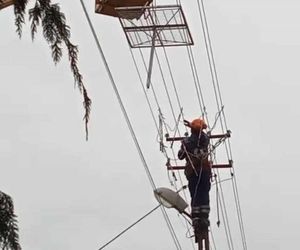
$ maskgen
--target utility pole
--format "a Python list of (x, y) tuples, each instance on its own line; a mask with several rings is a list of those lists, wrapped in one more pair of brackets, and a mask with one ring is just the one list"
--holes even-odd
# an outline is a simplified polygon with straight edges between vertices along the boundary
[(198, 250), (209, 250), (209, 242), (208, 229), (206, 230), (201, 231), (197, 233), (196, 233), (197, 231), (194, 227), (196, 241), (198, 244)]

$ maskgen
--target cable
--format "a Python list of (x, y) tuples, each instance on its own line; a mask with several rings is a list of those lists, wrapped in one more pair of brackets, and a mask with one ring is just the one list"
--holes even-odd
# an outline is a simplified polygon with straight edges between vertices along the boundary
[(115, 93), (121, 109), (133, 139), (138, 152), (143, 164), (148, 177), (150, 182), (153, 189), (156, 189), (156, 187), (145, 159), (141, 149), (134, 131), (127, 113), (124, 105), (121, 98), (117, 87), (110, 70), (102, 49), (98, 38), (87, 11), (85, 6), (83, 0), (80, 0), (82, 6), (88, 22), (94, 38), (99, 52), (102, 58), (105, 67), (111, 82), (113, 89)]
[[(197, 72), (194, 59), (193, 57), (192, 50), (190, 50), (191, 54), (189, 55), (190, 61), (196, 77), (198, 78)], [(170, 97), (168, 93), (168, 90), (166, 86), (163, 74), (162, 74), (162, 78), (163, 78), (166, 91), (169, 101), (173, 116), (174, 120), (175, 118), (175, 116), (174, 111), (172, 106), (172, 102)], [(194, 81), (198, 83), (198, 87), (195, 88), (199, 90), (201, 94), (201, 89), (199, 82), (199, 79), (196, 80), (198, 81)], [(202, 98), (199, 98), (199, 100), (201, 99), (203, 103), (203, 98), (202, 93), (201, 96)], [(159, 60), (157, 54), (156, 55), (157, 59), (159, 63)], [(224, 204), (224, 208), (226, 209), (224, 200), (223, 199)], [(201, 101), (199, 101), (200, 105), (201, 107)], [(161, 72), (162, 72), (161, 67), (161, 65), (160, 68)], [(225, 214), (227, 214), (226, 211), (225, 209)], [(203, 110), (202, 113), (204, 113)], [(218, 103), (218, 98), (217, 101)], [(160, 65), (160, 63), (158, 64)], [(207, 120), (208, 122), (208, 119)], [(228, 221), (228, 218), (227, 219)]]
[[(217, 77), (216, 76), (216, 81), (215, 78), (216, 72), (214, 60), (213, 62), (209, 54), (208, 57), (209, 55), (210, 66), (212, 78), (214, 82), (214, 86), (215, 94), (219, 112), (218, 111), (218, 115), (219, 117), (221, 113), (224, 114), (224, 118), (225, 120), (225, 115), (223, 111), (224, 107), (222, 103), (220, 89)], [(194, 59), (191, 48), (188, 48), (189, 57), (192, 70), (194, 78), (195, 85), (198, 96), (200, 107), (201, 109), (201, 102), (203, 102), (203, 97), (201, 93), (201, 86), (200, 86), (196, 68)], [(235, 182), (233, 182), (234, 193), (236, 201), (238, 213), (238, 217), (240, 213), (240, 206), (238, 200), (237, 191)], [(224, 196), (222, 194), (222, 199), (226, 217), (224, 220), (228, 221)], [(211, 45), (209, 48), (208, 46), (210, 42), (210, 40), (208, 43), (206, 38), (206, 43), (207, 51), (211, 50)], [(226, 151), (228, 156), (227, 142), (225, 142)], [(229, 151), (231, 155), (230, 143), (228, 143)], [(216, 126), (217, 118), (212, 128), (212, 129)], [(220, 120), (221, 122), (223, 132), (224, 130), (222, 120)], [(228, 228), (229, 232), (230, 232), (230, 229), (228, 222), (224, 223), (228, 224)], [(232, 240), (230, 240), (232, 247), (233, 245)], [(222, 107), (221, 109), (220, 106), (221, 103)], [(173, 114), (173, 118), (174, 116), (174, 112), (172, 112)], [(203, 28), (204, 33), (206, 32)], [(219, 183), (222, 182), (220, 179)], [(219, 97), (220, 99), (220, 103), (219, 102)], [(170, 102), (170, 98), (168, 98), (169, 100)], [(205, 113), (207, 115), (206, 110)], [(231, 232), (230, 234), (230, 238), (231, 236)], [(165, 89), (167, 90), (166, 86)], [(204, 113), (203, 110), (202, 113)], [(229, 158), (232, 159), (232, 157)], [(171, 77), (172, 79), (172, 74)], [(225, 124), (226, 126), (226, 121)]]
[[(241, 233), (243, 238), (244, 249), (247, 250), (247, 245), (245, 233), (244, 226), (243, 218), (240, 204), (238, 191), (237, 186), (235, 175), (233, 172), (232, 184), (234, 195), (236, 202), (236, 207), (238, 215), (239, 222), (240, 226)], [(234, 169), (233, 170), (234, 172)]]
[[(161, 108), (159, 104), (158, 99), (155, 92), (153, 85), (154, 84), (151, 84), (151, 88), (157, 105), (158, 107), (158, 111), (159, 109), (161, 113)], [(147, 72), (147, 67), (146, 65), (144, 56), (141, 49), (139, 48), (140, 53), (143, 63), (145, 69)], [(173, 107), (172, 108), (172, 103), (170, 99), (170, 96), (168, 96), (169, 101), (172, 111), (173, 117), (175, 120), (176, 123), (176, 120)], [(161, 68), (160, 66), (161, 75), (164, 80), (163, 72)], [(179, 171), (176, 171), (179, 173), (179, 177), (182, 184), (182, 181), (181, 176)], [(165, 84), (165, 88), (167, 95), (168, 93), (168, 91)], [(158, 61), (159, 63), (159, 59), (156, 53), (157, 62)], [(136, 66), (136, 61), (133, 55), (133, 61), (134, 60)], [(136, 68), (137, 69), (139, 76), (140, 74), (137, 66)], [(175, 154), (173, 150), (172, 151), (174, 157), (175, 159)], [(166, 157), (169, 158), (167, 155), (166, 151), (165, 150)], [(166, 125), (165, 128), (168, 133)], [(131, 52), (132, 56), (133, 54), (131, 50)], [(140, 36), (138, 35), (137, 35), (138, 37)], [(186, 194), (185, 197), (186, 199)], [(164, 124), (165, 126), (165, 123)], [(177, 166), (177, 163), (176, 164)], [(185, 192), (184, 193), (185, 195)]]
[[(217, 198), (219, 202), (221, 211), (222, 218), (224, 222), (224, 228), (227, 240), (227, 242), (229, 250), (232, 249), (234, 249), (229, 223), (228, 217), (225, 200), (222, 184), (220, 178), (220, 173), (218, 168), (217, 171), (217, 176), (218, 180), (215, 185), (219, 185), (218, 194)], [(216, 159), (214, 159), (214, 162), (216, 162)]]
[[(121, 98), (117, 87), (110, 70), (103, 51), (101, 47), (100, 43), (90, 18), (84, 3), (83, 0), (80, 0), (83, 10), (89, 25), (95, 41), (99, 52), (102, 59), (111, 82), (111, 84), (118, 100), (121, 109), (134, 142), (147, 175), (153, 190), (157, 188), (156, 187), (148, 166), (145, 159), (134, 131), (127, 113)], [(173, 228), (169, 218), (164, 208), (162, 206), (162, 211), (168, 227), (171, 234), (174, 242), (177, 248), (177, 249), (181, 249), (181, 247)]]
[[(211, 74), (215, 92), (216, 98), (218, 95), (219, 101), (216, 100), (218, 105), (220, 100), (220, 106), (221, 104), (223, 108), (223, 104), (220, 88), (216, 66), (210, 38), (207, 20), (203, 0), (201, 0), (201, 8), (200, 5), (199, 0), (197, 0), (199, 13), (200, 15), (204, 35), (208, 58), (210, 66)], [(247, 245), (242, 216), (237, 186), (233, 167), (233, 176), (232, 183), (236, 206), (237, 211), (240, 230), (242, 239), (243, 247), (245, 249), (247, 249)], [(228, 140), (228, 149), (227, 146), (227, 142), (225, 142), (225, 146), (228, 158), (232, 159), (232, 155), (230, 143), (230, 140)], [(226, 117), (223, 109), (222, 108), (221, 112), (223, 116), (225, 127), (227, 129)], [(223, 132), (224, 131), (222, 119), (220, 121)], [(202, 12), (200, 11), (202, 6)]]
[[(169, 94), (164, 75), (160, 62), (156, 49), (155, 52), (156, 59), (158, 63), (161, 75), (164, 85), (165, 89), (169, 102), (176, 125), (176, 127), (178, 126), (178, 122), (177, 122), (175, 117), (175, 113), (170, 96)], [(174, 78), (173, 78), (169, 62), (168, 63), (169, 71), (173, 80), (173, 84), (176, 94), (177, 100), (179, 104), (179, 108), (181, 108), (180, 105), (180, 102), (177, 90), (174, 82)], [(143, 54), (140, 48), (140, 52), (144, 65), (146, 72), (147, 70), (147, 68)], [(177, 170), (181, 184), (182, 186), (183, 184), (180, 172)], [(158, 102), (157, 98), (155, 96), (156, 100), (156, 101), (160, 111), (161, 113), (161, 109)], [(135, 65), (137, 65), (134, 57), (132, 51), (131, 52), (132, 56), (135, 63)], [(153, 84), (151, 84), (152, 90), (155, 95), (154, 87), (153, 89)], [(173, 149), (172, 148), (172, 152), (175, 159), (175, 153)], [(184, 195), (185, 199), (187, 199), (186, 194), (184, 191)], [(136, 69), (137, 70), (139, 75), (141, 75), (140, 74), (137, 66)], [(168, 158), (167, 154), (165, 150), (165, 156)], [(177, 190), (176, 183), (177, 182), (174, 182), (175, 183), (175, 187)], [(181, 113), (182, 113), (182, 109), (181, 109)], [(150, 24), (148, 23), (147, 23), (148, 25)], [(176, 164), (177, 166), (177, 161)]]
[[(195, 75), (197, 75), (197, 72), (195, 68), (195, 62), (192, 56), (190, 54), (190, 61), (193, 69), (194, 67), (195, 71)], [(229, 226), (227, 230), (227, 226), (226, 228), (226, 231), (230, 232), (226, 234), (229, 235), (229, 242), (230, 240), (232, 247), (233, 245), (231, 235)], [(223, 211), (223, 215), (226, 216), (224, 220), (228, 221), (228, 219), (225, 205), (224, 205), (224, 209), (225, 213)], [(222, 197), (223, 205), (224, 203), (225, 204), (223, 195)], [(197, 79), (198, 80), (194, 81), (199, 83), (198, 77)], [(199, 89), (201, 88), (199, 84)], [(203, 100), (203, 96), (202, 98), (199, 98)]]
[[(208, 30), (207, 24), (205, 16), (203, 18), (201, 11), (200, 4), (199, 6), (199, 1), (197, 1), (202, 27), (204, 37), (208, 60), (209, 60), (210, 71), (211, 73), (212, 81), (214, 89), (218, 110), (220, 110), (220, 106), (219, 102), (218, 95), (216, 88), (216, 81), (218, 80), (215, 73), (216, 73), (214, 60), (211, 57), (211, 52), (212, 52), (210, 40), (208, 34), (207, 36)], [(225, 229), (227, 224), (228, 230), (229, 239), (228, 243), (230, 242), (233, 249), (233, 243), (230, 230), (227, 213), (226, 209), (224, 196), (221, 183), (220, 185), (221, 197), (224, 206), (225, 222)], [(222, 120), (220, 120), (222, 129), (224, 131)], [(217, 171), (218, 173), (218, 178), (221, 178), (219, 177), (220, 175), (218, 169)], [(223, 213), (223, 208), (222, 210), (222, 215)], [(227, 148), (226, 146), (226, 150), (227, 152)], [(203, 4), (202, 0), (201, 3)], [(228, 151), (227, 154), (228, 156)]]
[[(187, 51), (191, 69), (195, 87), (198, 100), (201, 113), (204, 118), (205, 115), (207, 123), (209, 129), (210, 128), (209, 121), (206, 110), (206, 105), (205, 107), (204, 99), (200, 83), (196, 65), (195, 62), (193, 54), (193, 51), (190, 44), (187, 47)], [(184, 35), (185, 40), (188, 40), (187, 35), (185, 32)], [(181, 15), (180, 16), (181, 22), (185, 22), (184, 21)], [(181, 38), (183, 39), (181, 32), (180, 34)], [(176, 22), (176, 24), (178, 24), (177, 20), (175, 20)]]
[[(210, 231), (212, 242), (214, 244), (212, 244), (214, 248), (214, 250), (216, 250), (216, 245), (215, 240), (212, 229), (210, 226)], [(212, 247), (211, 248), (212, 250)]]
[[(155, 53), (158, 64), (161, 74), (165, 89), (169, 102), (175, 122), (176, 122), (176, 120), (173, 107), (172, 108), (172, 103), (168, 90), (162, 68), (156, 50)], [(168, 59), (166, 55), (167, 54), (165, 54), (169, 69), (169, 71), (171, 75), (171, 79), (174, 81), (171, 70), (170, 69), (170, 64), (168, 63)], [(196, 189), (197, 190), (198, 185), (199, 185), (199, 181), (201, 177), (201, 173), (200, 173)], [(177, 94), (177, 99), (180, 108), (180, 102)], [(173, 81), (173, 85), (175, 88), (175, 93), (177, 93), (176, 90), (176, 88), (174, 83)], [(195, 193), (196, 196), (197, 191)], [(164, 51), (165, 53), (165, 50)], [(174, 152), (173, 153), (174, 155)]]
[(159, 131), (157, 123), (154, 115), (154, 111), (153, 110), (149, 99), (145, 89), (144, 85), (142, 81), (141, 75), (138, 68), (137, 63), (133, 54), (132, 50), (130, 50), (131, 56), (134, 63), (135, 68), (137, 72), (143, 92), (147, 101), (148, 106), (150, 110), (152, 118), (155, 124), (156, 130)]
[[(160, 133), (155, 119), (154, 116), (152, 108), (146, 91), (144, 85), (142, 81), (141, 75), (138, 67), (137, 64), (136, 60), (132, 51), (132, 49), (129, 49), (135, 66), (136, 70), (140, 80), (141, 85), (143, 89), (145, 97), (147, 100), (148, 106), (149, 104), (150, 111), (152, 115), (152, 117), (155, 123), (158, 133), (158, 134)], [(166, 150), (164, 148), (163, 153), (164, 153), (166, 158), (169, 158)], [(156, 102), (158, 106), (159, 111), (161, 115), (159, 116), (163, 116), (162, 115), (159, 104), (158, 103), (158, 99)], [(176, 191), (177, 190), (176, 183), (177, 182), (174, 182), (175, 186)], [(179, 175), (179, 176), (181, 180), (181, 175)], [(182, 179), (181, 182), (182, 184)], [(185, 197), (186, 199), (186, 194)], [(155, 95), (155, 92), (154, 93)], [(185, 195), (185, 192), (184, 193)]]
[(154, 208), (147, 213), (139, 219), (132, 224), (126, 228), (113, 238), (105, 244), (98, 249), (101, 250), (105, 248), (107, 246), (113, 242), (122, 235), (134, 226), (140, 222), (152, 213), (158, 209), (161, 205), (160, 203), (159, 205)]
[(164, 87), (168, 100), (171, 110), (172, 114), (175, 124), (176, 124), (176, 118), (174, 109), (172, 103), (170, 95), (167, 87), (165, 78), (163, 72), (161, 64), (157, 54), (155, 50), (155, 55), (160, 71), (162, 79), (162, 80)]

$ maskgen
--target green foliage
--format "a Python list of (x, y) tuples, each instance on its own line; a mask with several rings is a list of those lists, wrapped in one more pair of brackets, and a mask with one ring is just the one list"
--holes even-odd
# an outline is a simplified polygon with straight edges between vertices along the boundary
[(22, 34), (22, 26), (25, 22), (25, 11), (28, 0), (15, 0), (14, 9), (15, 19), (16, 31), (19, 36), (20, 38)]
[[(31, 34), (33, 41), (37, 32), (38, 26), (42, 26), (43, 35), (50, 47), (53, 60), (55, 64), (59, 62), (63, 55), (63, 45), (65, 45), (67, 50), (71, 69), (76, 85), (82, 94), (83, 96), (83, 104), (85, 111), (84, 119), (86, 131), (86, 140), (88, 137), (88, 124), (91, 107), (91, 101), (83, 82), (83, 78), (78, 67), (78, 47), (70, 41), (71, 31), (70, 33), (70, 28), (66, 23), (66, 19), (64, 13), (61, 12), (58, 4), (52, 4), (50, 0), (36, 0), (35, 5), (32, 9), (29, 10), (29, 20), (31, 24)], [(15, 23), (17, 28), (16, 31), (21, 38), (22, 32), (22, 26), (25, 22), (25, 13), (28, 0), (15, 0), (14, 10), (15, 14)]]
[(16, 216), (14, 213), (14, 208), (12, 199), (7, 195), (4, 193), (0, 191), (0, 248), (3, 250), (21, 250), (21, 247), (19, 243), (18, 227), (17, 224)]

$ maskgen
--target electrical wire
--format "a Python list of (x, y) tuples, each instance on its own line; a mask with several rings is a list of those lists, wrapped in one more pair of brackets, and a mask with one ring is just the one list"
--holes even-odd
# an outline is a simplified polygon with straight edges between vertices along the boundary
[(145, 88), (143, 83), (141, 75), (139, 71), (138, 66), (133, 53), (132, 50), (129, 50), (131, 54), (132, 59), (136, 70), (137, 72), (140, 83), (143, 90), (144, 95), (147, 101), (148, 106), (151, 113), (151, 116), (153, 120), (157, 131), (159, 131), (159, 130), (156, 119), (155, 120), (154, 112), (149, 99)]
[[(159, 67), (163, 81), (165, 89), (169, 102), (172, 112), (174, 120), (176, 120), (173, 107), (172, 106), (172, 102), (170, 96), (168, 92), (168, 88), (166, 86), (166, 82), (164, 77), (162, 68), (156, 51), (155, 52), (155, 53)], [(171, 77), (172, 81), (174, 79), (172, 74), (171, 72), (170, 65), (168, 61), (168, 59), (166, 53), (165, 54), (165, 55), (169, 69), (170, 75), (171, 73)], [(190, 61), (191, 63), (193, 68), (195, 69), (195, 63), (193, 59), (190, 55)], [(178, 95), (177, 96), (176, 94), (177, 100), (179, 104), (179, 108), (181, 106)], [(175, 92), (177, 95), (176, 87), (175, 88)], [(173, 86), (175, 86), (174, 82), (173, 81)], [(200, 101), (200, 105), (201, 107), (201, 103)], [(199, 89), (201, 88), (200, 86)], [(164, 51), (165, 53), (165, 50)], [(144, 64), (145, 66), (145, 63)], [(145, 67), (146, 69), (146, 66)]]
[[(127, 113), (123, 103), (117, 87), (107, 62), (103, 51), (98, 38), (84, 3), (83, 0), (80, 0), (80, 2), (87, 20), (89, 25), (95, 41), (99, 52), (106, 69), (107, 72), (109, 76), (111, 84), (118, 100), (121, 109), (132, 137), (141, 160), (143, 164), (144, 168), (149, 180), (154, 191), (156, 188), (153, 178), (150, 172), (150, 170), (147, 164), (140, 146), (134, 131)], [(177, 249), (181, 249), (181, 247), (177, 237), (174, 231), (174, 229), (166, 212), (164, 208), (165, 207), (161, 207), (166, 222), (172, 237)]]
[[(218, 95), (217, 105), (223, 105), (222, 96), (221, 94), (219, 81), (216, 66), (209, 32), (205, 9), (204, 5), (203, 0), (201, 0), (201, 7), (199, 1), (197, 0), (198, 8), (201, 21), (206, 44), (207, 54), (210, 66), (210, 69), (216, 97), (216, 99)], [(247, 245), (243, 222), (241, 209), (236, 180), (234, 172), (234, 167), (233, 169), (233, 176), (232, 183), (236, 206), (237, 211), (240, 230), (242, 239), (243, 247), (245, 250), (247, 249)], [(225, 141), (225, 146), (228, 158), (232, 159), (232, 155), (230, 143), (230, 140), (228, 140), (228, 147)], [(227, 125), (225, 113), (223, 109), (222, 110), (223, 120), (227, 130)], [(224, 131), (222, 118), (220, 122), (223, 131)]]
[[(150, 84), (151, 88), (159, 110), (161, 110), (161, 107), (158, 101), (158, 99), (154, 89), (153, 84)], [(145, 70), (146, 71), (147, 71), (147, 67), (146, 65), (144, 56), (140, 48), (139, 49), (140, 53), (143, 63)], [(175, 116), (175, 112), (173, 108), (172, 103), (170, 100), (170, 95), (169, 97), (169, 101), (172, 111), (174, 120), (176, 120)], [(178, 170), (177, 172), (178, 172), (181, 183), (182, 183), (182, 179), (180, 174)], [(160, 67), (162, 78), (164, 78), (162, 69)], [(159, 58), (156, 54), (156, 57), (159, 63)], [(136, 68), (137, 69), (139, 76), (140, 74), (137, 66)], [(168, 91), (166, 87), (165, 88), (167, 95), (168, 93)], [(175, 154), (173, 150), (172, 152), (175, 159)], [(136, 61), (133, 55), (133, 59), (136, 63)], [(165, 127), (165, 128), (168, 134), (168, 132), (166, 126)], [(166, 157), (169, 158), (167, 155), (166, 153)], [(132, 55), (134, 54), (131, 51)], [(164, 124), (165, 126), (165, 123)], [(176, 164), (177, 166), (177, 163)]]
[[(223, 112), (224, 106), (221, 97), (220, 88), (216, 74), (216, 70), (215, 63), (213, 57), (211, 57), (212, 52), (207, 52), (211, 54), (208, 55), (209, 59), (210, 66), (212, 79), (213, 79), (215, 95), (216, 97), (216, 102), (218, 106), (218, 111), (219, 109), (218, 116), (219, 116), (225, 112)], [(198, 93), (198, 98), (200, 106), (201, 110), (203, 110), (201, 107), (202, 106), (203, 98), (201, 91), (201, 87), (199, 81), (195, 64), (195, 61), (191, 49), (189, 50), (188, 48), (188, 52), (192, 71), (194, 79), (196, 90), (197, 95)], [(208, 39), (209, 39), (208, 43), (206, 37), (206, 45), (207, 51), (212, 51), (210, 43), (210, 39), (208, 34)], [(237, 189), (235, 188), (236, 184), (236, 182), (233, 183), (233, 184), (235, 200), (237, 201), (238, 200)], [(228, 218), (226, 210), (225, 200), (223, 196), (222, 197), (222, 203), (224, 207), (226, 217), (228, 222)], [(240, 206), (238, 201), (237, 205), (238, 215), (240, 212)], [(231, 156), (231, 154), (230, 143), (228, 143), (229, 151)], [(222, 128), (223, 132), (224, 130), (222, 120), (220, 120)], [(227, 150), (227, 156), (228, 154), (227, 144), (225, 141), (226, 152)], [(216, 118), (216, 120), (211, 130), (215, 127), (217, 120)], [(203, 29), (204, 35), (207, 36), (207, 32)], [(229, 223), (225, 223), (228, 225), (228, 230), (230, 231)], [(171, 103), (169, 95), (167, 93), (169, 101)], [(201, 111), (207, 115), (206, 109), (205, 111)], [(220, 184), (222, 182), (221, 180), (216, 184)], [(233, 246), (232, 239), (230, 241), (232, 246)], [(205, 19), (205, 24), (207, 27), (207, 23)], [(173, 119), (175, 117), (173, 112), (172, 110), (173, 115)], [(232, 159), (232, 156), (227, 158)], [(227, 128), (226, 122), (225, 120), (225, 125)], [(230, 234), (229, 232), (230, 237), (231, 239), (231, 232)], [(173, 79), (173, 77), (171, 74), (171, 78)], [(202, 19), (202, 23), (204, 23), (203, 21)], [(169, 72), (171, 72), (170, 70), (169, 68)], [(179, 98), (177, 98), (178, 102)], [(207, 117), (207, 121), (208, 123), (208, 119)], [(166, 86), (165, 89), (167, 90)]]
[[(213, 244), (210, 244), (210, 246), (213, 245), (214, 249), (215, 250), (217, 249), (216, 246), (215, 238), (211, 227), (210, 228), (210, 233), (212, 241)], [(212, 250), (212, 247), (211, 248)]]
[(136, 221), (129, 226), (123, 230), (109, 241), (99, 248), (99, 250), (101, 250), (105, 248), (105, 247), (109, 245), (113, 242), (118, 238), (121, 236), (130, 229), (136, 225), (148, 216), (158, 209), (161, 205), (160, 203), (159, 205), (154, 208), (147, 213)]
[[(199, 99), (203, 101), (203, 97), (201, 91), (201, 87), (199, 83), (199, 79), (198, 77), (196, 68), (194, 58), (192, 52), (192, 50), (190, 50), (189, 56), (192, 69), (194, 69), (195, 83), (197, 83), (196, 88), (200, 92), (196, 91), (199, 93)], [(221, 189), (222, 197), (222, 201), (224, 205), (224, 210), (223, 215), (224, 213), (226, 217), (225, 221), (227, 221), (228, 228), (227, 229), (229, 237), (230, 244), (231, 244), (233, 250), (233, 244), (229, 226), (227, 213), (224, 199), (222, 190)], [(172, 106), (169, 95), (168, 94), (167, 89), (163, 75), (163, 73), (162, 76), (165, 88), (168, 98), (171, 107), (172, 109)], [(175, 120), (173, 108), (172, 110), (173, 117)], [(162, 73), (161, 66), (160, 69), (161, 73)], [(157, 53), (156, 56), (157, 58)], [(201, 98), (200, 96), (201, 94)], [(158, 61), (159, 63), (159, 60)], [(160, 67), (160, 64), (159, 65)], [(200, 106), (201, 108), (201, 105)]]
[[(220, 122), (223, 133), (224, 133), (224, 127), (227, 129), (226, 119), (224, 109), (216, 67), (211, 44), (203, 1), (201, 0), (202, 12), (201, 11), (199, 0), (197, 0), (205, 41), (206, 48), (214, 90), (218, 110), (218, 118)], [(188, 55), (199, 104), (202, 116), (205, 116), (210, 129), (206, 108), (197, 70), (196, 64), (191, 46), (187, 46)], [(219, 179), (216, 183), (216, 186), (220, 185), (220, 200), (221, 210), (226, 232), (229, 249), (234, 249), (229, 224), (225, 201), (221, 183), (224, 180)], [(243, 244), (244, 249), (247, 249), (246, 241), (238, 193), (235, 175), (233, 170), (232, 186), (236, 203), (236, 208), (238, 213), (238, 217)], [(175, 129), (178, 130), (178, 122), (176, 121), (175, 112), (170, 94), (167, 85), (157, 51), (155, 49), (155, 53), (165, 90), (171, 110), (173, 118), (175, 122)], [(182, 113), (182, 107), (176, 86), (168, 57), (164, 45), (163, 47), (164, 53), (176, 98), (179, 107)], [(142, 88), (146, 97), (149, 108), (157, 130), (158, 128), (152, 107), (144, 87)], [(230, 140), (224, 142), (227, 155), (230, 160), (232, 159), (232, 155), (230, 143)], [(161, 109), (152, 83), (151, 88), (157, 105), (159, 110)], [(141, 49), (139, 49), (141, 54), (146, 71), (147, 71), (147, 67)], [(141, 76), (136, 62), (134, 61), (141, 83), (142, 83)], [(126, 121), (130, 122), (126, 113), (124, 114)], [(130, 129), (131, 125), (128, 125), (130, 131), (134, 133), (133, 129)], [(217, 121), (216, 120), (212, 128), (212, 130), (215, 126)], [(180, 5), (180, 1), (176, 0), (176, 3)], [(131, 50), (132, 59), (135, 60), (132, 52)], [(175, 155), (173, 150), (175, 162), (177, 164)], [(138, 150), (139, 154), (142, 154), (141, 150)], [(122, 111), (126, 109), (121, 107)], [(134, 138), (135, 143), (138, 141)], [(180, 135), (180, 130), (177, 131)], [(166, 124), (163, 125), (167, 128)], [(218, 171), (218, 177), (220, 176)], [(149, 172), (151, 177), (150, 170)], [(167, 156), (166, 152), (165, 156)]]
[[(159, 57), (156, 50), (155, 49), (155, 54), (157, 62), (158, 63), (161, 75), (164, 85), (166, 94), (168, 98), (170, 107), (171, 107), (172, 112), (174, 120), (176, 124), (175, 132), (176, 130), (177, 132), (178, 122), (176, 122), (175, 113), (170, 96), (168, 90), (166, 83), (166, 82), (162, 68)], [(178, 103), (179, 103), (179, 108), (181, 108), (181, 112), (182, 114), (182, 109), (181, 107), (179, 98), (177, 90), (175, 84), (173, 76), (171, 70), (169, 62), (168, 63), (169, 71), (171, 75), (172, 81), (173, 79), (173, 87), (174, 87)], [(142, 51), (140, 49), (140, 52), (143, 62), (146, 72), (147, 71), (147, 67), (145, 61)], [(177, 170), (181, 185), (183, 185), (183, 183), (181, 175), (179, 171)], [(153, 88), (153, 84), (152, 85), (151, 83), (152, 91), (155, 95), (155, 92)], [(185, 200), (187, 199), (186, 194), (186, 192), (184, 192), (184, 196)], [(175, 153), (173, 149), (172, 148), (172, 152), (175, 159)], [(159, 106), (159, 110), (161, 110), (161, 109), (157, 100), (157, 105)], [(135, 58), (133, 56), (133, 60), (136, 62)], [(138, 68), (139, 67), (136, 67), (137, 71), (139, 71)], [(167, 55), (165, 53), (165, 55), (167, 59)], [(165, 154), (167, 158), (168, 158), (167, 154)], [(176, 187), (176, 183), (175, 186), (176, 190), (177, 189)], [(177, 162), (174, 163), (177, 165)], [(132, 55), (134, 54), (131, 52)], [(148, 23), (147, 23), (148, 25), (150, 24)], [(139, 75), (141, 74), (139, 73), (138, 73)]]
[(149, 169), (138, 141), (126, 110), (120, 95), (116, 84), (114, 80), (111, 72), (101, 46), (97, 35), (94, 28), (87, 11), (84, 3), (83, 0), (80, 0), (82, 6), (89, 25), (96, 43), (99, 52), (107, 72), (110, 79), (111, 84), (115, 93), (122, 112), (126, 121), (127, 125), (129, 129), (140, 157), (142, 161), (143, 165), (149, 179), (151, 185), (153, 189), (156, 189), (156, 187), (153, 179)]

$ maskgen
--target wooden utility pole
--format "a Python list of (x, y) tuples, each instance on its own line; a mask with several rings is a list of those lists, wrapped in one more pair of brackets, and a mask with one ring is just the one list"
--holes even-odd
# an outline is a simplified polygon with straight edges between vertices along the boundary
[[(208, 250), (210, 249), (209, 238), (208, 231), (209, 233), (208, 227), (206, 228), (196, 228), (194, 225), (195, 238), (195, 242), (198, 243), (198, 250)], [(184, 211), (182, 213), (192, 220), (192, 216), (188, 213)]]
[(14, 0), (2, 0), (0, 3), (0, 9), (2, 9), (9, 6), (14, 4)]
[(197, 233), (196, 234), (196, 229), (195, 232), (196, 241), (198, 244), (198, 250), (207, 250), (211, 249), (209, 247), (209, 241), (208, 230), (206, 231), (201, 232)]

